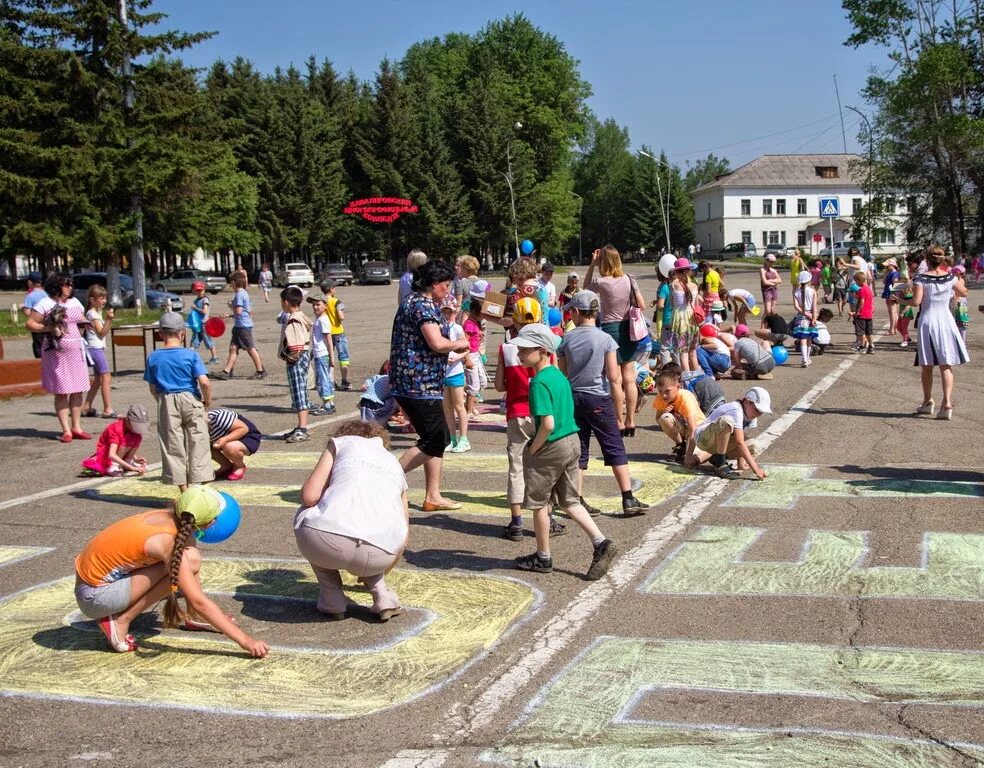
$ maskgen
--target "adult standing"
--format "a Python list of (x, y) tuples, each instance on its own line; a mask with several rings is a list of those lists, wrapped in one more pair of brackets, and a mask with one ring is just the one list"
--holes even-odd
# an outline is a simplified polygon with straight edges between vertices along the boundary
[[(32, 271), (27, 275), (27, 293), (23, 301), (21, 309), (26, 318), (30, 316), (31, 312), (35, 305), (47, 296), (43, 284), (43, 278), (40, 272)], [(35, 358), (41, 358), (41, 345), (44, 334), (32, 332), (32, 350)]]
[(419, 436), (418, 442), (401, 456), (400, 462), (405, 474), (423, 465), (425, 477), (424, 511), (457, 510), (462, 506), (443, 497), (440, 487), (444, 451), (451, 438), (443, 411), (444, 381), (449, 352), (468, 352), (469, 344), (467, 336), (452, 342), (448, 337), (449, 330), (438, 307), (450, 293), (454, 272), (445, 261), (428, 261), (414, 270), (410, 293), (397, 310), (392, 329), (390, 359), (390, 389), (397, 402), (406, 414)]
[(358, 577), (373, 597), (371, 611), (381, 622), (399, 614), (401, 607), (397, 595), (385, 583), (384, 576), (400, 559), (408, 537), (407, 483), (400, 464), (389, 451), (388, 435), (378, 423), (350, 420), (340, 424), (301, 491), (302, 506), (295, 516), (294, 527), (298, 548), (312, 566), (320, 586), (317, 609), (335, 620), (343, 619), (348, 605), (339, 572), (344, 570)]
[(868, 268), (866, 260), (863, 257), (859, 248), (855, 246), (850, 246), (847, 253), (848, 271), (848, 286), (853, 283), (855, 274), (859, 271), (863, 272), (868, 275)]
[(617, 357), (622, 375), (621, 385), (625, 398), (625, 418), (623, 436), (633, 436), (635, 431), (635, 415), (638, 398), (638, 390), (636, 384), (635, 359), (639, 342), (630, 338), (629, 310), (633, 307), (644, 308), (644, 300), (634, 277), (624, 273), (619, 252), (612, 244), (594, 251), (585, 278), (585, 288), (599, 294), (601, 306), (600, 327), (618, 343)]
[(48, 276), (44, 283), (45, 297), (33, 305), (26, 324), (30, 331), (41, 334), (55, 330), (52, 314), (57, 307), (61, 307), (64, 315), (57, 344), (48, 336), (44, 338), (41, 349), (42, 387), (54, 396), (55, 411), (62, 431), (59, 441), (66, 443), (74, 438), (88, 440), (92, 436), (82, 430), (80, 421), (84, 394), (89, 390), (89, 379), (84, 347), (79, 325), (85, 323), (85, 311), (80, 302), (72, 297), (73, 283), (71, 276), (59, 271)]
[(952, 394), (954, 379), (952, 367), (969, 362), (969, 355), (950, 308), (950, 302), (953, 297), (964, 298), (967, 294), (967, 287), (946, 269), (946, 256), (942, 247), (935, 245), (927, 249), (925, 256), (927, 271), (916, 275), (913, 279), (913, 303), (920, 308), (917, 322), (918, 346), (915, 364), (921, 366), (921, 381), (923, 393), (923, 402), (916, 412), (920, 414), (934, 415), (935, 403), (932, 397), (933, 369), (937, 366), (940, 370), (943, 396), (937, 419), (952, 420), (953, 405)]
[(414, 271), (425, 264), (428, 259), (427, 255), (421, 249), (412, 249), (408, 255), (406, 261), (406, 270), (401, 276), (398, 285), (398, 305), (402, 305), (405, 300), (410, 294)]

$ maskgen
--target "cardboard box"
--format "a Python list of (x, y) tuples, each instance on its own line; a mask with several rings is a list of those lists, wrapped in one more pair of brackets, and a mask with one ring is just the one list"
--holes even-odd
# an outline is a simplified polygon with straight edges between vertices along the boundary
[(496, 292), (488, 292), (483, 300), (482, 312), (485, 316), (496, 319), (501, 319), (505, 316), (507, 297), (506, 293)]

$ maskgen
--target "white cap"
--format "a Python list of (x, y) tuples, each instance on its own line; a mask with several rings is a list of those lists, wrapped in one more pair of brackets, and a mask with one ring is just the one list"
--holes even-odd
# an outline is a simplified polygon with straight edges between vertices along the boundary
[(754, 386), (745, 393), (744, 399), (752, 403), (760, 413), (767, 414), (772, 414), (771, 403), (771, 397), (767, 390), (759, 386)]
[(812, 281), (812, 274), (805, 270), (801, 270), (798, 275), (798, 282), (801, 284), (805, 284)]

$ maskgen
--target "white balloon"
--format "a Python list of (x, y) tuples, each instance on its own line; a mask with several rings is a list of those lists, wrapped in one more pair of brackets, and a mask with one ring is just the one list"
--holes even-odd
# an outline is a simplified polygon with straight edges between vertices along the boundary
[(668, 278), (673, 270), (676, 258), (673, 254), (666, 254), (659, 260), (658, 267), (659, 272), (663, 277)]

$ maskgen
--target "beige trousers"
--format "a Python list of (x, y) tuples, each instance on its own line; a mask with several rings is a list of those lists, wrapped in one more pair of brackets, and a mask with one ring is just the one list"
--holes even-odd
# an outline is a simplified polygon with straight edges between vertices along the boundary
[(201, 401), (189, 392), (171, 394), (160, 394), (157, 402), (158, 432), (162, 461), (162, 480), (165, 484), (188, 485), (214, 481), (214, 471), (212, 467), (208, 423), (204, 407)]
[(507, 420), (507, 452), (508, 464), (507, 487), (507, 504), (523, 504), (525, 493), (523, 454), (525, 446), (535, 434), (534, 421), (532, 417), (520, 417)]

